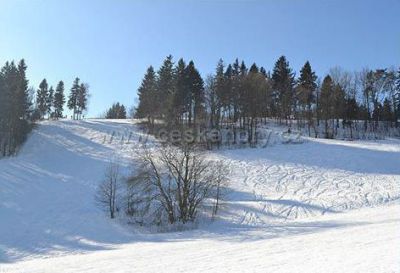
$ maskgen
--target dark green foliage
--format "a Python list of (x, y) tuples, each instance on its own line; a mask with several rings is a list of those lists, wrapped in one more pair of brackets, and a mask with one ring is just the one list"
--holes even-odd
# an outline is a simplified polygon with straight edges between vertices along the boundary
[(63, 113), (65, 101), (64, 89), (64, 85), (63, 81), (60, 81), (57, 86), (56, 89), (54, 96), (54, 103), (53, 101), (54, 107), (54, 118), (58, 119), (63, 117)]
[(67, 107), (73, 111), (73, 119), (81, 119), (83, 114), (87, 109), (87, 104), (89, 95), (88, 90), (88, 85), (83, 83), (80, 83), (80, 79), (76, 78), (73, 83), (68, 100)]
[(278, 114), (281, 119), (290, 119), (292, 114), (293, 100), (294, 75), (291, 68), (290, 68), (285, 56), (281, 56), (275, 64), (273, 71), (272, 77), (274, 94), (278, 110)]
[(126, 109), (124, 105), (119, 103), (114, 103), (108, 111), (107, 110), (106, 117), (108, 119), (126, 119)]
[(8, 62), (1, 68), (0, 77), (0, 157), (15, 154), (18, 148), (25, 140), (31, 128), (30, 121), (31, 115), (31, 111), (30, 107), (32, 103), (30, 99), (28, 85), (28, 81), (26, 78), (26, 71), (27, 67), (23, 59), (21, 60), (17, 67), (14, 62)]
[[(136, 114), (137, 118), (148, 118), (154, 125), (154, 119), (162, 120), (161, 124), (169, 128), (182, 128), (186, 126), (194, 128), (217, 128), (232, 129), (233, 134), (246, 130), (251, 144), (257, 133), (257, 126), (275, 120), (280, 123), (284, 120), (290, 128), (296, 126), (299, 131), (308, 128), (309, 137), (313, 129), (315, 137), (324, 136), (330, 138), (340, 135), (353, 138), (353, 130), (364, 130), (363, 137), (370, 133), (380, 132), (383, 127), (377, 123), (384, 120), (393, 121), (384, 126), (397, 127), (398, 123), (395, 117), (400, 114), (400, 72), (388, 69), (368, 70), (358, 73), (349, 73), (338, 68), (332, 70), (324, 79), (321, 86), (308, 60), (303, 66), (297, 79), (285, 56), (281, 56), (276, 62), (272, 73), (254, 63), (248, 69), (244, 61), (235, 60), (232, 64), (225, 64), (220, 58), (213, 75), (207, 75), (205, 84), (193, 61), (186, 63), (181, 58), (174, 67), (172, 57), (168, 56), (156, 74), (151, 66), (147, 72), (139, 89), (139, 103)], [(361, 120), (365, 122), (365, 126), (360, 126)], [(321, 127), (320, 120), (325, 126), (325, 130)]]
[(147, 71), (138, 90), (139, 104), (136, 110), (135, 117), (138, 118), (147, 118), (152, 124), (157, 116), (156, 107), (158, 107), (157, 96), (156, 97), (157, 91), (157, 82), (156, 75), (152, 66), (150, 66)]
[(187, 66), (182, 58), (179, 60), (177, 66), (173, 68), (172, 56), (168, 56), (165, 60), (162, 66), (156, 74), (151, 66), (148, 68), (141, 85), (138, 90), (139, 102), (136, 112), (135, 117), (140, 118), (147, 118), (152, 125), (157, 117), (163, 119), (171, 126), (187, 122), (190, 125), (197, 122), (204, 117), (205, 110), (204, 83), (192, 60)]
[(163, 64), (157, 73), (158, 75), (157, 86), (156, 99), (156, 103), (157, 107), (153, 110), (156, 110), (157, 116), (164, 117), (168, 117), (167, 120), (171, 120), (172, 112), (171, 114), (171, 109), (173, 101), (172, 102), (173, 95), (175, 91), (174, 78), (174, 67), (171, 54), (164, 60)]
[(43, 119), (45, 115), (48, 111), (48, 106), (49, 98), (48, 100), (49, 95), (48, 84), (46, 80), (47, 79), (43, 79), (39, 86), (39, 89), (37, 90), (36, 99), (36, 106), (38, 110), (40, 117), (40, 119)]
[(192, 125), (192, 117), (194, 125), (195, 124), (200, 121), (204, 112), (204, 105), (205, 101), (204, 94), (204, 83), (199, 72), (195, 67), (193, 61), (190, 61), (186, 69), (187, 82), (186, 85), (189, 93), (190, 99), (188, 104), (189, 108), (188, 122), (189, 126)]

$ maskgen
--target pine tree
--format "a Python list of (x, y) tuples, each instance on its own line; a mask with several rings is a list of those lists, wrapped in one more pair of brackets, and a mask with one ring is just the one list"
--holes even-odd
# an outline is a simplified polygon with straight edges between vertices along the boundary
[(294, 102), (293, 97), (294, 75), (291, 68), (290, 68), (285, 56), (281, 56), (277, 61), (273, 70), (272, 78), (273, 82), (274, 95), (276, 96), (276, 101), (278, 105), (279, 113), (279, 118), (287, 121), (290, 117), (291, 119), (293, 103)]
[(257, 63), (253, 63), (249, 70), (249, 73), (259, 73), (259, 69), (257, 65), (255, 64)]
[(231, 121), (233, 117), (232, 114), (233, 94), (232, 96), (233, 82), (233, 69), (231, 64), (229, 64), (226, 69), (224, 73), (224, 91), (225, 107), (225, 111), (224, 116), (225, 114), (230, 121)]
[(82, 83), (81, 84), (79, 87), (77, 97), (77, 107), (78, 119), (81, 119), (83, 114), (87, 109), (87, 105), (89, 94), (89, 88), (88, 84)]
[(157, 87), (157, 106), (155, 109), (160, 117), (170, 117), (166, 120), (171, 121), (173, 98), (175, 90), (174, 89), (175, 85), (174, 80), (175, 79), (173, 66), (174, 66), (172, 59), (172, 55), (170, 55), (164, 60), (163, 64), (157, 72), (158, 76)]
[(30, 112), (31, 101), (29, 96), (28, 81), (26, 78), (26, 71), (27, 67), (23, 59), (21, 60), (17, 67), (14, 62), (7, 62), (0, 72), (0, 156), (7, 156), (15, 153), (18, 147), (25, 139), (29, 131), (30, 127), (28, 123)]
[(331, 138), (333, 137), (331, 133), (329, 131), (329, 125), (328, 123), (330, 119), (331, 119), (333, 114), (334, 100), (333, 98), (334, 86), (332, 79), (328, 74), (324, 79), (321, 88), (320, 101), (320, 105), (319, 103), (320, 108), (321, 118), (325, 120), (325, 137), (327, 138)]
[(296, 89), (296, 93), (299, 104), (302, 109), (302, 111), (306, 113), (306, 117), (308, 121), (308, 126), (309, 136), (311, 132), (310, 128), (312, 123), (312, 105), (315, 101), (315, 91), (317, 87), (316, 81), (317, 77), (311, 67), (310, 63), (307, 61), (302, 68), (300, 72), (300, 75)]
[(190, 61), (186, 68), (187, 80), (187, 87), (191, 95), (192, 102), (190, 105), (189, 115), (188, 120), (189, 126), (192, 125), (192, 116), (193, 118), (193, 124), (195, 125), (199, 124), (200, 117), (201, 117), (204, 111), (204, 105), (205, 101), (204, 94), (204, 83), (198, 70), (196, 69), (193, 61)]
[(154, 126), (154, 121), (157, 116), (158, 107), (157, 88), (157, 82), (156, 73), (151, 65), (147, 70), (147, 71), (138, 90), (139, 103), (136, 109), (135, 118), (147, 118), (150, 124)]
[(232, 103), (234, 115), (233, 113), (233, 120), (235, 124), (239, 118), (239, 114), (240, 108), (239, 110), (240, 98), (241, 83), (240, 74), (240, 67), (238, 59), (236, 57), (236, 59), (232, 66), (233, 67), (232, 72), (232, 79), (233, 77), (232, 84)]
[(52, 117), (53, 110), (54, 96), (54, 90), (52, 86), (49, 89), (49, 91), (48, 96), (46, 100), (47, 100), (47, 113), (49, 118)]
[(54, 118), (58, 119), (63, 117), (63, 109), (65, 102), (64, 88), (64, 84), (63, 81), (60, 81), (57, 86), (56, 89), (54, 96)]
[(119, 119), (125, 119), (127, 118), (127, 114), (126, 107), (122, 104), (121, 104), (118, 116)]
[(40, 115), (40, 119), (43, 119), (48, 110), (48, 97), (49, 95), (48, 84), (46, 80), (47, 79), (43, 79), (39, 86), (39, 89), (37, 90), (36, 99), (36, 106)]
[(225, 81), (224, 68), (224, 64), (222, 59), (221, 58), (218, 62), (216, 69), (216, 73), (214, 81), (214, 88), (216, 96), (217, 103), (216, 116), (216, 120), (215, 120), (217, 128), (221, 125), (221, 115), (228, 104), (228, 98), (226, 97), (225, 90)]
[(77, 77), (74, 81), (72, 88), (71, 88), (67, 104), (68, 108), (73, 111), (73, 116), (72, 116), (74, 120), (77, 119), (78, 115), (78, 96), (80, 89), (80, 79), (78, 78)]
[(17, 111), (17, 116), (20, 118), (24, 119), (28, 119), (29, 115), (30, 115), (32, 103), (30, 99), (28, 84), (29, 82), (27, 79), (26, 74), (27, 66), (25, 63), (24, 59), (23, 59), (19, 62), (18, 67), (18, 90), (16, 95), (17, 97), (17, 102), (16, 104), (18, 108)]
[(106, 118), (107, 119), (126, 119), (126, 109), (124, 105), (119, 103), (114, 103), (108, 111), (107, 109)]
[(173, 99), (173, 104), (172, 106), (174, 110), (174, 116), (176, 123), (183, 123), (184, 119), (184, 115), (187, 114), (190, 108), (190, 102), (191, 98), (187, 84), (187, 74), (186, 65), (183, 59), (180, 59), (177, 64), (175, 71), (175, 93)]

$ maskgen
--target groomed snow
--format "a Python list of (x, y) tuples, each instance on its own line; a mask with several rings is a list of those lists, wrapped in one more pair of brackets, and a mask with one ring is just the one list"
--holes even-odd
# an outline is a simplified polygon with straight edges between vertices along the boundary
[(210, 157), (222, 159), (229, 165), (231, 182), (219, 220), (210, 225), (204, 224), (197, 230), (178, 233), (148, 234), (110, 220), (96, 207), (93, 196), (109, 158), (118, 156), (128, 171), (130, 162), (131, 150), (143, 135), (128, 121), (87, 120), (75, 121), (42, 122), (34, 131), (18, 157), (0, 160), (0, 272), (255, 272), (400, 272), (398, 249), (400, 242), (400, 141), (393, 139), (382, 141), (356, 141), (352, 142), (306, 139), (305, 144), (277, 145), (263, 149), (241, 149), (210, 152)]

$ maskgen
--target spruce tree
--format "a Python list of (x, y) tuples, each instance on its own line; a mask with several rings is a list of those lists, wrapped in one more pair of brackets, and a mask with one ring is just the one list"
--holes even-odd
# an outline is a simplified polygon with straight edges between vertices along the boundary
[(28, 85), (29, 81), (27, 79), (26, 74), (27, 66), (25, 63), (24, 59), (23, 59), (19, 62), (18, 67), (18, 90), (16, 96), (17, 111), (17, 115), (20, 119), (25, 120), (29, 117), (31, 110), (32, 103), (30, 97)]
[(47, 79), (43, 79), (39, 86), (39, 89), (37, 90), (36, 101), (36, 106), (38, 110), (40, 117), (40, 119), (43, 119), (48, 110), (48, 99), (49, 95), (48, 84), (46, 80)]
[(300, 72), (300, 75), (296, 89), (296, 95), (300, 106), (305, 114), (307, 120), (308, 126), (309, 136), (311, 132), (310, 128), (312, 124), (312, 105), (315, 101), (315, 93), (317, 86), (317, 82), (316, 84), (317, 77), (315, 73), (312, 69), (310, 63), (307, 61), (302, 68)]
[(226, 69), (224, 73), (224, 90), (225, 110), (225, 114), (231, 121), (233, 117), (232, 112), (233, 97), (232, 93), (233, 83), (233, 69), (231, 64), (229, 64)]
[(127, 114), (126, 107), (122, 104), (121, 104), (118, 114), (118, 119), (125, 119), (127, 118)]
[(175, 122), (183, 124), (184, 119), (184, 115), (188, 113), (190, 106), (189, 107), (191, 98), (189, 90), (187, 87), (187, 74), (186, 65), (183, 59), (180, 59), (177, 64), (175, 71), (175, 91), (173, 99), (173, 104), (172, 106), (174, 110), (174, 116)]
[(78, 119), (81, 119), (83, 115), (83, 114), (87, 109), (87, 105), (89, 94), (89, 88), (88, 84), (82, 83), (81, 83), (78, 90), (77, 99), (77, 107)]
[(240, 74), (240, 67), (238, 59), (236, 57), (236, 59), (232, 66), (232, 99), (232, 103), (234, 115), (233, 113), (233, 120), (235, 124), (239, 118), (239, 106), (240, 100), (239, 102), (241, 85)]
[(56, 89), (54, 96), (54, 118), (58, 119), (63, 117), (63, 109), (65, 102), (64, 88), (64, 84), (63, 81), (60, 81), (57, 86)]
[(278, 106), (279, 112), (278, 114), (280, 119), (285, 119), (286, 121), (290, 118), (292, 114), (293, 100), (294, 75), (291, 68), (290, 68), (285, 56), (281, 56), (276, 62), (274, 67), (272, 76), (274, 93), (276, 97), (276, 99)]
[(196, 69), (193, 61), (190, 61), (186, 68), (187, 78), (187, 87), (191, 95), (192, 104), (190, 104), (189, 115), (188, 120), (189, 126), (192, 125), (192, 117), (193, 119), (193, 124), (198, 125), (200, 121), (200, 118), (204, 112), (204, 105), (205, 101), (204, 94), (204, 83), (198, 70)]
[(221, 115), (228, 104), (228, 99), (225, 95), (225, 82), (224, 67), (224, 63), (222, 59), (220, 59), (217, 64), (216, 71), (216, 73), (214, 81), (214, 88), (217, 99), (216, 120), (215, 119), (216, 125), (218, 128), (221, 124)]
[(124, 105), (119, 103), (115, 103), (107, 110), (106, 115), (106, 119), (126, 119), (126, 109)]
[(78, 115), (78, 96), (80, 89), (80, 79), (78, 78), (76, 78), (73, 83), (73, 85), (70, 91), (70, 92), (67, 104), (68, 108), (73, 111), (73, 116), (72, 116), (74, 120), (77, 119)]
[(49, 91), (48, 96), (46, 100), (47, 100), (47, 113), (49, 118), (52, 117), (53, 110), (54, 96), (54, 90), (52, 86), (49, 89)]
[(135, 118), (147, 118), (150, 124), (154, 126), (154, 121), (157, 116), (158, 108), (157, 110), (158, 105), (157, 88), (157, 81), (156, 74), (152, 66), (150, 66), (147, 71), (138, 90), (139, 103), (136, 109)]
[(172, 59), (172, 55), (168, 55), (157, 73), (158, 74), (157, 89), (157, 105), (155, 109), (158, 116), (163, 117), (170, 117), (166, 119), (171, 121), (173, 98), (175, 92), (174, 87), (175, 87), (174, 80), (174, 65)]
[(331, 138), (333, 137), (331, 133), (329, 131), (329, 121), (332, 117), (333, 113), (334, 101), (333, 91), (334, 93), (334, 86), (332, 78), (328, 75), (324, 78), (321, 88), (320, 101), (319, 105), (320, 109), (321, 117), (325, 122), (325, 137), (327, 138)]

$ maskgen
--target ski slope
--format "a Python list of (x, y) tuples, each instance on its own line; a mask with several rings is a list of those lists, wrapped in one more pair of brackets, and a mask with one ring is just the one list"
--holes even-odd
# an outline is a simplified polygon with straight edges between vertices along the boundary
[(230, 183), (220, 215), (220, 219), (211, 224), (203, 223), (197, 230), (175, 233), (154, 234), (110, 220), (97, 208), (93, 198), (96, 187), (110, 158), (118, 157), (127, 173), (130, 169), (132, 150), (144, 136), (130, 121), (87, 120), (83, 121), (57, 121), (43, 122), (35, 129), (17, 157), (0, 160), (0, 272), (205, 272), (322, 272), (400, 272), (400, 263), (397, 256), (400, 239), (400, 140), (343, 142), (335, 140), (307, 139), (304, 144), (290, 145), (276, 145), (262, 149), (243, 149), (212, 151), (208, 156), (224, 160), (228, 164)]

